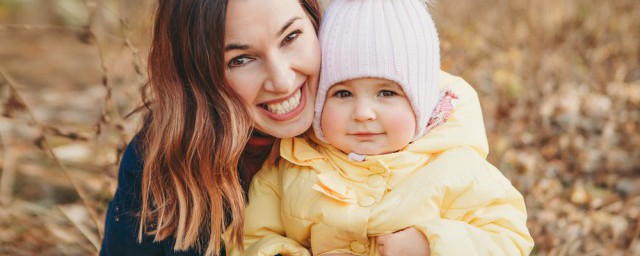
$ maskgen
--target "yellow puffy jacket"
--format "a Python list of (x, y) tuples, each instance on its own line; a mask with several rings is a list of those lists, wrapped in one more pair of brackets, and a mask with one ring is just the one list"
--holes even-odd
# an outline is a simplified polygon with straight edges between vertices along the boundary
[[(364, 162), (349, 161), (344, 153), (318, 140), (310, 132), (300, 137), (282, 140), (280, 150), (281, 160), (274, 166), (266, 166), (255, 175), (250, 188), (244, 228), (244, 255), (317, 255), (340, 252), (358, 255), (379, 255), (374, 236), (384, 235), (409, 227), (415, 227), (427, 237), (431, 247), (431, 255), (528, 255), (534, 245), (526, 225), (526, 210), (523, 197), (497, 169), (485, 160), (488, 148), (481, 111), (476, 92), (464, 80), (442, 72), (441, 90), (448, 89), (458, 95), (459, 100), (446, 123), (436, 128), (398, 152), (379, 156), (368, 156)], [(241, 255), (239, 248), (228, 247), (228, 255)]]

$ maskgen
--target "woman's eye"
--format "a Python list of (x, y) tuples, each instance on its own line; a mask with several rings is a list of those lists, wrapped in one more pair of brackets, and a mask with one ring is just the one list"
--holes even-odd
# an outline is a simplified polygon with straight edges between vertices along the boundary
[(235, 58), (234, 58), (229, 61), (228, 66), (230, 68), (240, 67), (245, 65), (254, 59), (251, 58), (246, 56), (240, 56)]
[(300, 30), (296, 30), (286, 36), (283, 40), (281, 44), (281, 45), (285, 45), (290, 43), (294, 41), (302, 32)]
[(398, 94), (392, 91), (386, 90), (384, 90), (379, 92), (379, 96), (384, 97), (389, 97), (397, 95)]
[(343, 98), (350, 97), (352, 94), (348, 91), (344, 90), (340, 90), (340, 91), (335, 92), (333, 95), (338, 98)]

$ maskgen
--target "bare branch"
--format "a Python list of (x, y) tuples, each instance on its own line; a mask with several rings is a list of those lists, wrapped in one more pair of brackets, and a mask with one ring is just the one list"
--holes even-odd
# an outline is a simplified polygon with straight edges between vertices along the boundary
[[(2, 175), (0, 178), (0, 204), (6, 207), (9, 205), (13, 198), (13, 189), (15, 178), (16, 168), (15, 168), (17, 157), (12, 146), (13, 136), (11, 132), (9, 127), (8, 129), (0, 131), (0, 137), (4, 151), (4, 157), (3, 162)], [(4, 119), (0, 118), (0, 123), (4, 121)]]
[(54, 152), (45, 134), (46, 131), (45, 126), (38, 121), (31, 110), (27, 106), (15, 87), (15, 83), (11, 77), (6, 72), (3, 68), (0, 68), (0, 75), (2, 75), (18, 101), (25, 106), (25, 110), (32, 120), (43, 134), (40, 141), (39, 146), (50, 156), (63, 172), (69, 180), (72, 185), (79, 196), (85, 208), (86, 208), (99, 231), (99, 234), (102, 234), (102, 225), (94, 208), (90, 206), (89, 200), (85, 191), (77, 182), (70, 173), (65, 166), (59, 159)]
[(97, 253), (100, 249), (100, 244), (98, 238), (89, 230), (76, 219), (71, 217), (70, 214), (67, 209), (66, 209), (62, 206), (58, 205), (58, 208), (69, 221), (80, 231), (83, 235), (93, 246), (96, 250)]

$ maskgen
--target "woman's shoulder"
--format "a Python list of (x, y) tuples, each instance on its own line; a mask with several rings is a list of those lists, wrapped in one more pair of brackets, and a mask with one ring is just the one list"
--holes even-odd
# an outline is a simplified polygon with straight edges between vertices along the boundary
[(144, 155), (142, 151), (142, 134), (136, 134), (129, 143), (124, 152), (121, 161), (121, 166), (141, 171), (144, 165), (143, 162), (143, 157)]
[(203, 255), (194, 249), (177, 252), (173, 250), (175, 243), (175, 238), (171, 236), (157, 243), (152, 235), (143, 237), (142, 242), (138, 242), (137, 237), (139, 225), (139, 218), (138, 214), (141, 207), (141, 192), (142, 176), (144, 165), (144, 147), (143, 135), (139, 132), (130, 142), (126, 148), (121, 159), (118, 176), (118, 186), (113, 199), (110, 203), (106, 215), (104, 237), (100, 253), (101, 256), (122, 255), (147, 255), (182, 256)]
[(130, 142), (126, 148), (122, 156), (120, 163), (118, 175), (118, 187), (127, 186), (136, 183), (141, 182), (143, 167), (144, 169), (144, 154), (142, 144), (142, 134), (136, 134)]

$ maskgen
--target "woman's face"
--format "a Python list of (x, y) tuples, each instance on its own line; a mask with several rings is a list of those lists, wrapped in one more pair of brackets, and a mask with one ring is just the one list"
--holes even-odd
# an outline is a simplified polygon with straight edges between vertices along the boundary
[(281, 138), (293, 137), (305, 132), (311, 125), (313, 118), (313, 110), (320, 68), (320, 51), (318, 39), (313, 24), (300, 4), (298, 0), (229, 0), (227, 10), (224, 57), (226, 68), (225, 75), (227, 83), (248, 103), (250, 112), (255, 122), (255, 126), (259, 131)]

